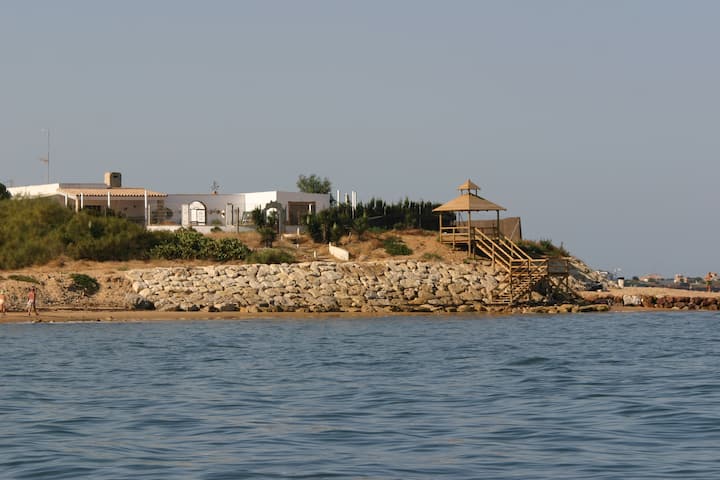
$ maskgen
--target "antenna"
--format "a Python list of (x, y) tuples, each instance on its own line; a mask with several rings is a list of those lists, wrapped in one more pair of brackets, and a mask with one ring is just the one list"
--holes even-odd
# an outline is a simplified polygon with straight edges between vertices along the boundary
[(40, 157), (40, 161), (47, 165), (47, 174), (46, 183), (49, 184), (50, 182), (50, 130), (47, 128), (43, 128), (40, 132), (47, 136), (47, 155), (44, 157)]

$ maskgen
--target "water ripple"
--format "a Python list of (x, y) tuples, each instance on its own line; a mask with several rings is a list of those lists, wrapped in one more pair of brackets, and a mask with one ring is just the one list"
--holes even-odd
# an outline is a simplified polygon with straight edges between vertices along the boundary
[(572, 315), (557, 317), (401, 317), (323, 321), (316, 320), (105, 324), (2, 325), (0, 409), (4, 435), (0, 437), (0, 477), (16, 479), (187, 479), (347, 478), (380, 479), (491, 478), (514, 479), (714, 478), (720, 474), (720, 463), (715, 454), (720, 435), (720, 383), (716, 379), (720, 358), (716, 353), (720, 316), (710, 313), (648, 313), (644, 314)]

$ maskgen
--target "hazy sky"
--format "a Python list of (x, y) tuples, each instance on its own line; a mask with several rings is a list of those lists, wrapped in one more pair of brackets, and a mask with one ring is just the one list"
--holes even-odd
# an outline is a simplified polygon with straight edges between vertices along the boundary
[(521, 216), (526, 239), (550, 238), (598, 269), (621, 269), (626, 276), (650, 273), (699, 275), (719, 269), (717, 204), (720, 181), (720, 59), (720, 1), (510, 1), (439, 1), (365, 0), (351, 1), (7, 0), (0, 2), (0, 182), (17, 185), (45, 183), (46, 167), (39, 161), (48, 143), (40, 129), (50, 129), (51, 181), (101, 181), (104, 171), (122, 171), (124, 184), (173, 193), (208, 192), (215, 179), (224, 193), (270, 190), (296, 190), (297, 175), (314, 173), (332, 180), (334, 190), (357, 191), (360, 202), (376, 197), (392, 202), (405, 198), (443, 202), (456, 197), (456, 187), (469, 178), (482, 187), (481, 195), (508, 208), (508, 216)]

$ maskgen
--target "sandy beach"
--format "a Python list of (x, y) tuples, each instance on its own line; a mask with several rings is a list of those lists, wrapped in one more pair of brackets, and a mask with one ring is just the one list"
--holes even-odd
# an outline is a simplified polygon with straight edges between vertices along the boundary
[[(216, 312), (200, 311), (196, 312), (172, 311), (101, 309), (70, 310), (66, 309), (45, 309), (39, 308), (39, 315), (28, 316), (26, 312), (11, 311), (0, 317), (0, 324), (15, 323), (104, 322), (127, 322), (228, 320), (236, 321), (262, 319), (282, 320), (305, 319), (331, 320), (338, 319), (397, 316), (503, 316), (514, 312), (431, 313), (413, 312), (384, 312), (380, 313), (354, 312), (309, 313), (303, 312)], [(679, 298), (711, 298), (720, 299), (720, 292), (691, 291), (678, 289), (647, 287), (630, 287), (621, 289), (612, 289), (600, 292), (581, 292), (581, 296), (590, 303), (600, 298), (629, 296), (647, 296), (654, 297), (667, 296)], [(625, 306), (621, 304), (615, 304), (610, 307), (610, 312), (640, 312), (652, 310), (670, 310), (637, 306)]]

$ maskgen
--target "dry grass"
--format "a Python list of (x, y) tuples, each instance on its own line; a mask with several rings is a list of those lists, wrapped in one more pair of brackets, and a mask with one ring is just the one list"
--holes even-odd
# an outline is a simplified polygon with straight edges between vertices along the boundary
[[(417, 230), (376, 233), (368, 232), (361, 239), (356, 235), (350, 235), (342, 239), (337, 246), (349, 250), (352, 261), (378, 261), (392, 258), (450, 262), (464, 262), (467, 258), (467, 253), (463, 251), (455, 251), (437, 241), (437, 233)], [(78, 261), (60, 257), (44, 265), (3, 272), (3, 276), (14, 273), (32, 274), (34, 272), (44, 273), (57, 272), (79, 272), (99, 276), (103, 274), (112, 274), (129, 270), (159, 267), (192, 266), (208, 265), (211, 261), (163, 260), (136, 260), (120, 262), (104, 262)], [(308, 236), (303, 235), (299, 237), (291, 236), (280, 238), (274, 243), (274, 247), (291, 251), (298, 262), (303, 262), (317, 260), (334, 261), (329, 252), (328, 245), (315, 243)], [(411, 256), (393, 257), (384, 252), (383, 240), (389, 236), (399, 237), (413, 252)], [(213, 238), (230, 237), (238, 238), (252, 249), (263, 248), (258, 232), (242, 232), (238, 233), (220, 233), (212, 234)]]

